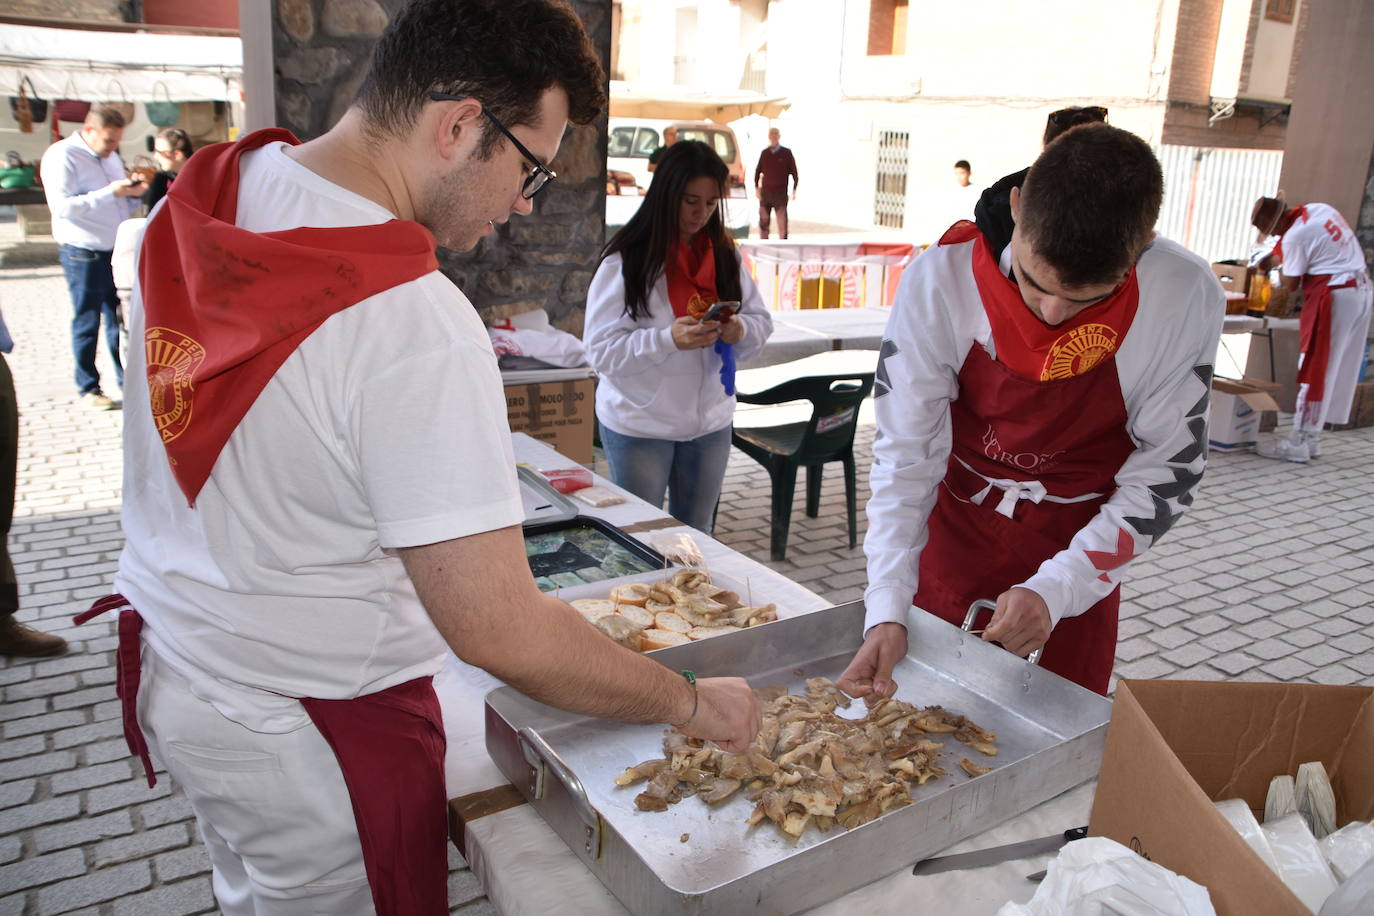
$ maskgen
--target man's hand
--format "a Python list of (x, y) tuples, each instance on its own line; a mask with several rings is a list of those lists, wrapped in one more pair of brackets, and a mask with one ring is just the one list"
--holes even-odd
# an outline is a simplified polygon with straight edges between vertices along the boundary
[(1007, 650), (1020, 657), (1025, 657), (1046, 643), (1051, 633), (1052, 625), (1048, 608), (1043, 598), (1030, 589), (1015, 587), (999, 595), (996, 610), (982, 637), (984, 641), (1000, 643)]
[(880, 623), (870, 629), (862, 646), (836, 683), (850, 697), (863, 698), (869, 707), (882, 698), (892, 698), (897, 687), (891, 676), (897, 662), (906, 655), (908, 645), (906, 627), (896, 623)]
[(713, 346), (720, 333), (720, 323), (713, 321), (700, 321), (689, 316), (683, 316), (675, 319), (671, 327), (672, 338), (678, 349), (687, 350)]
[(751, 744), (761, 727), (761, 711), (758, 701), (748, 683), (742, 678), (708, 678), (697, 681), (697, 714), (681, 731), (688, 736), (712, 741), (729, 753), (743, 753)]
[(128, 197), (141, 196), (147, 188), (143, 183), (132, 183), (130, 179), (122, 178), (112, 182), (107, 186), (117, 197)]

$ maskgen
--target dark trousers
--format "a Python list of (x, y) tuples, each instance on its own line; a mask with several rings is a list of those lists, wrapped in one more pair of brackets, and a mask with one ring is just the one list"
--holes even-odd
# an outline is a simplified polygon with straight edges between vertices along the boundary
[(16, 489), (18, 421), (17, 398), (10, 369), (4, 357), (0, 354), (0, 622), (7, 620), (18, 610), (17, 578), (8, 552), (8, 536), (12, 520)]
[(59, 259), (64, 271), (74, 310), (71, 331), (75, 368), (75, 379), (79, 395), (102, 391), (96, 364), (96, 351), (101, 317), (104, 316), (106, 344), (115, 367), (117, 384), (123, 387), (123, 368), (120, 353), (120, 307), (112, 273), (111, 260), (112, 252), (91, 250), (64, 244), (59, 246)]
[(760, 193), (760, 202), (759, 221), (761, 238), (768, 238), (770, 229), (770, 210), (776, 210), (779, 238), (788, 239), (788, 220), (787, 209), (789, 197), (786, 191), (778, 192), (771, 192), (765, 191)]

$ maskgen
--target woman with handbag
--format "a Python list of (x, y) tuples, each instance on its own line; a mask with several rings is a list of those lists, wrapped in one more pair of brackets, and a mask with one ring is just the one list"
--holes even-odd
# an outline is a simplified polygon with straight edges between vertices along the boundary
[(150, 215), (154, 207), (166, 194), (177, 174), (193, 152), (193, 145), (186, 131), (174, 126), (160, 131), (154, 139), (153, 152), (160, 170), (154, 173), (144, 198), (147, 211)]
[(709, 534), (729, 457), (734, 409), (734, 363), (758, 355), (772, 331), (772, 320), (725, 227), (720, 209), (728, 177), (728, 167), (709, 145), (698, 141), (678, 141), (663, 155), (639, 210), (607, 244), (589, 290), (584, 338), (589, 360), (600, 376), (596, 397), (597, 419), (613, 482), (658, 507), (668, 491), (670, 514), (687, 524)]

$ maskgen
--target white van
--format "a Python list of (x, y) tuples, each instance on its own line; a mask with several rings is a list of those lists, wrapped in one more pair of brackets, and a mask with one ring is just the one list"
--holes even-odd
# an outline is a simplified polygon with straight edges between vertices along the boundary
[[(749, 197), (742, 152), (733, 130), (727, 125), (704, 121), (675, 121), (667, 119), (613, 118), (609, 121), (607, 171), (631, 175), (640, 192), (647, 188), (652, 178), (648, 168), (649, 156), (662, 145), (662, 131), (670, 125), (678, 128), (678, 140), (695, 140), (707, 143), (721, 156), (729, 171), (727, 182), (727, 198), (724, 202), (727, 229), (734, 238), (747, 238), (755, 207)], [(630, 192), (622, 176), (616, 185), (608, 174), (608, 194), (606, 217), (607, 239), (638, 209), (639, 192)], [(615, 185), (620, 193), (612, 195), (609, 191)]]

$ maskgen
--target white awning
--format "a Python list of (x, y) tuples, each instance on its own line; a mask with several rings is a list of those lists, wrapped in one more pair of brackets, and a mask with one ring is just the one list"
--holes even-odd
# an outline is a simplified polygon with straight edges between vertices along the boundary
[(20, 77), (29, 77), (39, 98), (91, 101), (237, 101), (242, 75), (242, 47), (240, 39), (232, 37), (92, 31), (7, 25), (0, 27), (0, 95), (15, 95)]
[(730, 92), (706, 92), (678, 86), (655, 87), (618, 81), (610, 81), (610, 116), (615, 117), (634, 117), (679, 120), (709, 120), (719, 123), (728, 123), (755, 113), (772, 119), (791, 106), (787, 97), (768, 97), (756, 92), (741, 90)]

